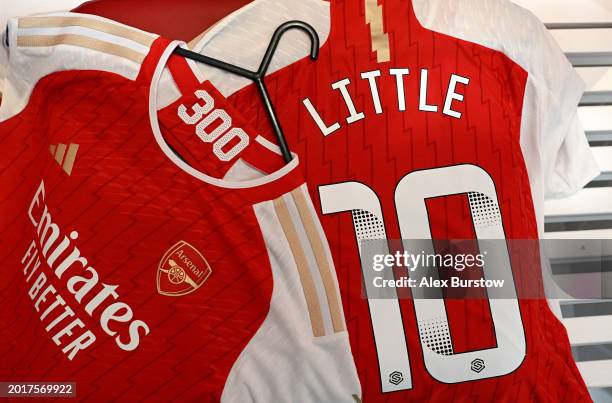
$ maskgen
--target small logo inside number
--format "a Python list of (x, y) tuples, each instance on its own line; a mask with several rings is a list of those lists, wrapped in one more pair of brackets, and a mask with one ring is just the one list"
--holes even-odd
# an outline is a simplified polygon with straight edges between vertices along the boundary
[(395, 371), (391, 373), (389, 377), (389, 382), (396, 386), (398, 385), (404, 380), (403, 375), (402, 373), (398, 371)]
[(471, 370), (477, 373), (478, 373), (482, 372), (485, 368), (485, 363), (482, 359), (478, 358), (475, 358), (471, 363)]

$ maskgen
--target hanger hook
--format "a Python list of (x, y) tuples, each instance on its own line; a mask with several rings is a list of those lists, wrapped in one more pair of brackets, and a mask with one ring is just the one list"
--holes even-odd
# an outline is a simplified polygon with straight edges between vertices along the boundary
[(273, 56), (283, 35), (288, 31), (294, 29), (299, 29), (306, 33), (311, 39), (310, 59), (314, 60), (318, 59), (320, 39), (315, 29), (308, 23), (301, 21), (287, 21), (278, 27), (275, 31), (261, 63), (260, 67), (257, 73), (260, 79), (263, 79), (267, 71)]

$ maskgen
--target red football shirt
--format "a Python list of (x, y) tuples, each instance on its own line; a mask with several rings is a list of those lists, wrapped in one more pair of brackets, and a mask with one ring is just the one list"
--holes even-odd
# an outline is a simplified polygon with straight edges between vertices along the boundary
[[(171, 79), (166, 64), (176, 43), (103, 19), (71, 14), (12, 20), (9, 32), (13, 64), (8, 67), (12, 78), (28, 71), (32, 92), (23, 91), (28, 103), (7, 119), (8, 109), (20, 107), (16, 92), (8, 92), (0, 126), (0, 145), (7, 155), (0, 164), (0, 260), (5, 276), (0, 289), (0, 377), (1, 381), (76, 382), (76, 397), (89, 400), (214, 401), (351, 401), (360, 394), (331, 255), (296, 160), (286, 166), (266, 141), (256, 136), (209, 83), (189, 85), (189, 80)], [(214, 176), (188, 166), (170, 148), (183, 131), (194, 135), (207, 156), (221, 166)], [(158, 114), (155, 103), (172, 84), (190, 91)], [(264, 174), (248, 165), (252, 148), (270, 151)], [(39, 79), (31, 72), (45, 70), (58, 61), (64, 66)], [(172, 74), (180, 75), (185, 66), (174, 60)], [(60, 34), (76, 26), (81, 27), (80, 34)], [(99, 69), (83, 70), (82, 63), (94, 63)], [(37, 54), (23, 70), (18, 63)]]
[[(253, 68), (260, 59), (271, 33), (280, 23), (292, 19), (306, 20), (316, 28), (322, 40), (319, 59), (314, 63), (306, 57), (308, 46), (304, 36), (283, 39), (267, 82), (291, 149), (303, 158), (305, 176), (331, 246), (338, 273), (351, 342), (363, 390), (364, 401), (589, 401), (588, 392), (574, 363), (565, 330), (549, 308), (543, 293), (542, 275), (537, 253), (528, 259), (510, 247), (505, 269), (519, 293), (528, 287), (532, 298), (476, 300), (364, 299), (363, 286), (371, 274), (361, 267), (359, 241), (371, 239), (460, 239), (537, 240), (543, 232), (543, 196), (572, 193), (598, 173), (582, 131), (577, 128), (576, 107), (583, 85), (539, 22), (516, 7), (501, 1), (453, 2), (365, 1), (259, 1), (231, 16), (219, 24), (195, 47), (197, 51)], [(202, 67), (214, 84), (265, 133), (270, 133), (265, 115), (261, 113), (255, 88), (222, 72)], [(417, 4), (422, 11), (417, 19)]]

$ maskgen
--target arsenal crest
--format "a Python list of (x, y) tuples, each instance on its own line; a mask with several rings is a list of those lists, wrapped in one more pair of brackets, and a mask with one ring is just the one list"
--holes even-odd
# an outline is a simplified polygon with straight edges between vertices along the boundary
[(168, 296), (180, 296), (190, 294), (199, 288), (208, 278), (212, 272), (210, 266), (202, 254), (191, 245), (184, 241), (180, 241), (169, 249), (162, 258), (159, 264), (157, 275), (157, 289), (160, 294)]

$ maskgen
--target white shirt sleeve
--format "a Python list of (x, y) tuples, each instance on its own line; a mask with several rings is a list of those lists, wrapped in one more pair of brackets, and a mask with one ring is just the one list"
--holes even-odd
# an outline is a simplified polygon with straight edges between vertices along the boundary
[(577, 191), (600, 173), (590, 149), (585, 135), (577, 116), (577, 107), (584, 90), (584, 84), (546, 27), (530, 12), (506, 0), (413, 0), (417, 14), (422, 24), (432, 30), (477, 43), (502, 52), (528, 72), (528, 80), (524, 104), (521, 141), (531, 181), (537, 198), (556, 198), (568, 196)]
[(534, 31), (532, 37), (532, 49), (539, 54), (536, 58), (540, 62), (531, 66), (529, 74), (537, 89), (538, 106), (537, 117), (539, 123), (539, 146), (541, 157), (546, 199), (565, 197), (575, 193), (600, 174), (600, 170), (594, 158), (578, 115), (578, 105), (585, 89), (584, 83), (552, 36), (541, 22), (530, 25)]
[(558, 150), (554, 159), (549, 159), (552, 163), (551, 168), (547, 173), (546, 190), (545, 199), (550, 199), (566, 197), (578, 191), (601, 173), (600, 169), (595, 160), (588, 143), (587, 138), (577, 114), (574, 112), (572, 117), (565, 128), (559, 128), (562, 139), (562, 143)]

